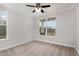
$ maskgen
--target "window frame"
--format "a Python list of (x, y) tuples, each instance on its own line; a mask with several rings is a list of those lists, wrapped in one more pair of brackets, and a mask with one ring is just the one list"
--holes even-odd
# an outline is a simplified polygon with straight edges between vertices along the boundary
[[(5, 9), (4, 11), (0, 11), (1, 12), (7, 13), (6, 14), (5, 18), (6, 16), (6, 24), (3, 23), (3, 18), (2, 20), (2, 24), (0, 24), (1, 25), (6, 26), (6, 37), (1, 39), (0, 40), (0, 41), (5, 40), (9, 39), (8, 38), (8, 13)], [(0, 17), (4, 17), (2, 16), (0, 16)]]

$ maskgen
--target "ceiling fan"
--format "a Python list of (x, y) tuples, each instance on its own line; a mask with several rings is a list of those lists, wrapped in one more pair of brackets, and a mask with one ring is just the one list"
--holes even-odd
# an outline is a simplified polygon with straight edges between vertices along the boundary
[(40, 3), (37, 3), (36, 6), (30, 5), (24, 5), (30, 7), (34, 7), (35, 8), (32, 12), (33, 14), (36, 10), (37, 11), (39, 12), (39, 11), (43, 13), (44, 13), (44, 10), (41, 8), (46, 8), (51, 6), (49, 5), (40, 5)]

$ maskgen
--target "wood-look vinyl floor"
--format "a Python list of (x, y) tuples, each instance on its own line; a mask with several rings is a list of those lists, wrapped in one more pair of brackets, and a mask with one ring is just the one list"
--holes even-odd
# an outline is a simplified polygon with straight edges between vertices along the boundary
[(77, 54), (76, 50), (73, 48), (63, 46), (52, 44), (47, 43), (38, 41), (32, 41), (27, 43), (26, 43), (22, 45), (17, 46), (12, 48), (10, 48), (6, 50), (0, 51), (0, 56), (76, 56)]

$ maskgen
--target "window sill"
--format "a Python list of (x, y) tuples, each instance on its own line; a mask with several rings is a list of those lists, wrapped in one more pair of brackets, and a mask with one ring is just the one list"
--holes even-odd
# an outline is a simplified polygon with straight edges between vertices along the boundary
[(0, 39), (1, 40), (6, 40), (6, 38), (2, 38), (4, 39)]
[(55, 36), (46, 36), (49, 37), (57, 37)]
[(56, 38), (56, 36), (51, 36), (43, 35), (39, 35), (42, 36), (54, 38)]

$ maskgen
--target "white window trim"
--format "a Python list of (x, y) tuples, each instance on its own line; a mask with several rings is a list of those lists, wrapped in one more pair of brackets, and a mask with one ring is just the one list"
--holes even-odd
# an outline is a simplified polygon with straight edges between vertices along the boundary
[[(55, 36), (49, 36), (49, 35), (47, 35), (47, 20), (48, 20), (48, 18), (43, 18), (43, 19), (41, 19), (42, 21), (44, 19), (46, 20), (46, 34), (45, 35), (40, 35), (40, 36), (53, 37), (56, 38), (56, 35)], [(39, 27), (40, 27), (40, 24)], [(39, 23), (41, 23), (39, 22)], [(40, 34), (40, 33), (39, 34)], [(56, 33), (55, 33), (56, 34)]]

